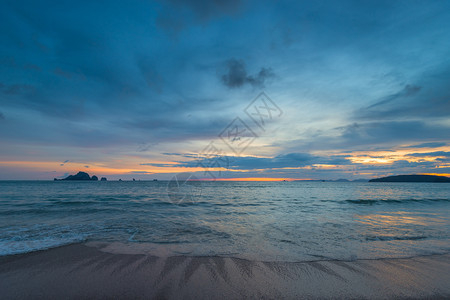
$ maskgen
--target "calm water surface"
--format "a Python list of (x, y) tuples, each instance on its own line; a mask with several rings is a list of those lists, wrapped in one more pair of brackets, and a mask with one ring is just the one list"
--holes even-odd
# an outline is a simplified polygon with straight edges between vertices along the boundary
[(83, 241), (112, 242), (157, 254), (178, 255), (215, 255), (267, 260), (298, 261), (325, 259), (344, 259), (398, 257), (444, 253), (450, 252), (450, 184), (428, 183), (350, 183), (317, 182), (202, 182), (201, 195), (190, 201), (185, 201), (178, 205), (171, 203), (167, 195), (167, 182), (67, 182), (33, 181), (0, 181), (0, 255), (28, 252)]

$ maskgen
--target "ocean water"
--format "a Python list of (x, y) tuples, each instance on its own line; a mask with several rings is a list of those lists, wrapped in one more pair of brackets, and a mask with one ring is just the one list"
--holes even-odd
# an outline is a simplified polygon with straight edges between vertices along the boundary
[(181, 202), (176, 205), (173, 197), (168, 197), (168, 183), (163, 181), (152, 182), (64, 182), (42, 181), (0, 181), (0, 255), (23, 253), (79, 242), (98, 242), (158, 255), (203, 255), (228, 256), (273, 261), (305, 261), (327, 259), (341, 259), (350, 260), (366, 258), (406, 257), (450, 252), (450, 184), (440, 183), (272, 182), (207, 182), (197, 183), (193, 196), (177, 199)]

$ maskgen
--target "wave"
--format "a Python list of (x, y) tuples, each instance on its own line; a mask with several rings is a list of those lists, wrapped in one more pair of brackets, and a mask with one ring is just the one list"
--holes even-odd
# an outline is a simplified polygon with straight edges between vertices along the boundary
[(72, 234), (64, 237), (43, 237), (38, 239), (30, 240), (17, 240), (13, 239), (0, 241), (0, 256), (18, 254), (31, 252), (35, 251), (48, 249), (71, 244), (80, 243), (86, 241), (86, 236), (79, 234)]
[(366, 205), (383, 204), (393, 204), (410, 203), (408, 202), (417, 203), (423, 203), (444, 202), (450, 202), (450, 199), (442, 199), (439, 198), (435, 199), (365, 199), (345, 200), (344, 202), (352, 204)]
[(406, 240), (404, 241), (411, 240), (422, 240), (428, 238), (425, 236), (367, 236), (366, 239), (368, 241), (392, 241), (397, 240), (401, 241)]
[(107, 213), (115, 213), (126, 212), (128, 208), (116, 208), (114, 207), (96, 208), (83, 207), (79, 208), (69, 208), (65, 209), (64, 207), (44, 207), (42, 208), (34, 208), (18, 210), (12, 210), (14, 209), (0, 211), (0, 216), (11, 216), (18, 215), (16, 216), (31, 215), (55, 215), (59, 213), (66, 213), (71, 212), (79, 214), (84, 214)]

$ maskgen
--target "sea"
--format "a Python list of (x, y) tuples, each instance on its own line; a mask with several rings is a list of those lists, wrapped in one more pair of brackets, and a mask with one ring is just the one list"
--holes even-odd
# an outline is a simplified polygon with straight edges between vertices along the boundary
[(31, 252), (76, 243), (89, 243), (101, 245), (109, 245), (111, 249), (140, 252), (154, 255), (227, 256), (268, 261), (291, 261), (348, 260), (408, 257), (450, 253), (450, 183), (394, 183), (289, 181), (283, 182), (186, 182), (181, 184), (165, 181), (98, 181), (94, 182), (62, 181), (0, 181), (0, 256)]

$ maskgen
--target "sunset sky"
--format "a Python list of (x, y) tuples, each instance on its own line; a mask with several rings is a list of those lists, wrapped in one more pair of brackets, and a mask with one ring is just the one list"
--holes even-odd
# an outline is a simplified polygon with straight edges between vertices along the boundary
[(298, 179), (361, 179), (387, 175), (420, 173), (450, 175), (450, 1), (240, 1), (170, 1), (2, 1), (0, 7), (0, 179), (52, 179), (83, 171), (110, 179), (169, 179), (179, 172), (192, 172), (198, 179), (263, 178)]

